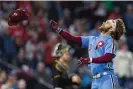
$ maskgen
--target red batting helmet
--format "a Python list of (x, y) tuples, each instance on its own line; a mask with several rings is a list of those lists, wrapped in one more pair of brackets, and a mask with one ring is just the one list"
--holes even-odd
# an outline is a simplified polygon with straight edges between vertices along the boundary
[(29, 16), (27, 12), (25, 11), (27, 10), (22, 9), (18, 9), (14, 10), (11, 14), (10, 12), (8, 24), (10, 26), (16, 25), (21, 22), (25, 20), (29, 21), (28, 20), (28, 16)]

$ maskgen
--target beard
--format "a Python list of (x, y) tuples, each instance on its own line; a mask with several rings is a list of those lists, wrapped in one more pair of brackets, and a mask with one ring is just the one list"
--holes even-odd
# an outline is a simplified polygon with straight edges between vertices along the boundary
[(112, 25), (110, 24), (102, 24), (99, 28), (100, 31), (103, 32), (107, 32), (111, 27), (112, 29)]

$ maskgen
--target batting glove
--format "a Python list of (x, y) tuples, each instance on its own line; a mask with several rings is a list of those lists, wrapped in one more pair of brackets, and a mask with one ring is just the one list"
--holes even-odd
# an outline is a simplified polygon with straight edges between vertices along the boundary
[(92, 62), (92, 58), (83, 58), (81, 57), (79, 61), (78, 59), (78, 64), (79, 66), (83, 64), (88, 64)]
[(58, 33), (61, 33), (59, 32), (63, 29), (59, 28), (59, 27), (58, 23), (53, 20), (50, 20), (49, 25), (52, 30)]

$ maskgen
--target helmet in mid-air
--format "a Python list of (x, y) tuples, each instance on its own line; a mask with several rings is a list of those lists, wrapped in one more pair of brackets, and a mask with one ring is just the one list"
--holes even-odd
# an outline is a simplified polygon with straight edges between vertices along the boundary
[(11, 14), (10, 12), (9, 17), (8, 25), (11, 26), (16, 25), (21, 22), (26, 23), (27, 22), (28, 24), (28, 16), (29, 16), (26, 10), (24, 9), (18, 9), (14, 10)]

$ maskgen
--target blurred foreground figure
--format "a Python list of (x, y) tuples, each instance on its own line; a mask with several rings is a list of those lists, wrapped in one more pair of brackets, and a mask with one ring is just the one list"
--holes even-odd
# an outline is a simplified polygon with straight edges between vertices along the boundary
[[(52, 75), (54, 87), (56, 89), (65, 89), (69, 88), (70, 89), (70, 87), (72, 83), (71, 79), (68, 77), (67, 73), (66, 69), (67, 71), (69, 61), (71, 58), (72, 53), (69, 46), (68, 46), (64, 44), (58, 43), (58, 45), (57, 43), (53, 49), (52, 55), (55, 59), (55, 63), (52, 68)], [(78, 81), (76, 80), (78, 78), (76, 76), (76, 79), (75, 78), (72, 78), (73, 81)], [(80, 84), (80, 80), (79, 82), (76, 83), (79, 84)]]

